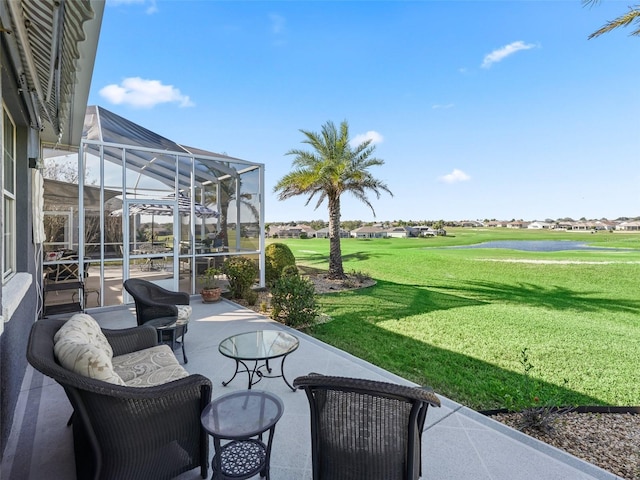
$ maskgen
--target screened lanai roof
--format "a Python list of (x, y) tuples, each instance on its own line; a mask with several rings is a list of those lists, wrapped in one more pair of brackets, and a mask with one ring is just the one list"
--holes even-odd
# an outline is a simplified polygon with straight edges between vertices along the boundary
[(127, 168), (156, 179), (169, 186), (173, 186), (177, 177), (180, 188), (191, 188), (191, 158), (195, 159), (194, 168), (194, 185), (215, 184), (261, 167), (263, 165), (192, 147), (181, 145), (130, 121), (99, 106), (87, 106), (83, 132), (83, 140), (85, 147), (97, 155), (100, 147), (104, 148), (105, 159), (122, 166), (123, 160), (122, 148), (126, 149), (126, 162)]

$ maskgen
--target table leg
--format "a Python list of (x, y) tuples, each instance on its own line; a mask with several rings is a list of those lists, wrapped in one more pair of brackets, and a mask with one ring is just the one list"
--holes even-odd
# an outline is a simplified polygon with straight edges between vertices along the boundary
[(287, 380), (284, 373), (284, 362), (288, 355), (284, 355), (282, 359), (281, 366), (281, 371), (282, 377), (287, 386), (289, 386), (290, 389), (295, 392), (296, 390)]
[(260, 475), (262, 477), (266, 477), (266, 480), (270, 480), (270, 458), (273, 438), (275, 430), (275, 424), (269, 430), (269, 437), (268, 442), (266, 446), (266, 452), (265, 465), (263, 469), (261, 470)]
[[(238, 373), (242, 371), (247, 371), (249, 379), (248, 389), (251, 389), (253, 382), (253, 376), (256, 369), (254, 366), (253, 371), (249, 369), (247, 365), (241, 360), (235, 359), (236, 364), (234, 373), (232, 377), (227, 381), (223, 381), (221, 385), (226, 386), (231, 383)], [(243, 370), (238, 369), (241, 363), (245, 370)], [(257, 366), (257, 361), (256, 364)]]
[(212, 469), (212, 473), (211, 480), (214, 480), (219, 472), (222, 476), (221, 451), (221, 447), (220, 440), (214, 436), (214, 455), (211, 463)]

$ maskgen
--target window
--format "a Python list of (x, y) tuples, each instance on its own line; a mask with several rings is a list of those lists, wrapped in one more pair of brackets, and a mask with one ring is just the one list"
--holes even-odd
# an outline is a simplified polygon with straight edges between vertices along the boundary
[(16, 132), (16, 128), (11, 118), (5, 108), (3, 108), (2, 127), (3, 137), (2, 151), (3, 157), (2, 167), (3, 189), (3, 250), (2, 263), (3, 283), (16, 273), (16, 211), (15, 204), (16, 200), (15, 195)]

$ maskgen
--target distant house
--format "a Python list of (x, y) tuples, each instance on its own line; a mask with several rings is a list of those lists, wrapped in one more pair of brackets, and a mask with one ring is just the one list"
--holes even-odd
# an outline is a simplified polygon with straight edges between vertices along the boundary
[(383, 238), (387, 236), (387, 231), (381, 227), (375, 226), (363, 226), (351, 231), (351, 237), (356, 238)]
[(415, 235), (422, 237), (442, 235), (447, 234), (443, 229), (437, 230), (432, 228), (432, 227), (421, 225), (417, 226), (413, 226), (411, 227)]
[(581, 221), (579, 222), (573, 222), (572, 229), (572, 230), (577, 231), (587, 231), (593, 229), (592, 223)]
[(510, 222), (504, 221), (499, 221), (493, 220), (486, 223), (485, 226), (495, 228), (503, 228), (508, 226), (506, 225)]
[(527, 228), (529, 224), (529, 222), (521, 221), (512, 221), (507, 224), (507, 228), (514, 228), (518, 229)]
[(530, 223), (529, 223), (527, 227), (529, 229), (550, 229), (554, 228), (554, 224), (546, 222), (539, 221), (535, 221)]
[(616, 230), (623, 231), (640, 231), (640, 221), (626, 221), (617, 225)]
[[(326, 227), (316, 231), (316, 238), (329, 238), (329, 229), (330, 228)], [(350, 236), (350, 232), (344, 229), (340, 228), (339, 233), (340, 238), (349, 238)]]
[(298, 238), (306, 236), (307, 238), (311, 238), (315, 237), (316, 231), (307, 225), (298, 225), (294, 226), (284, 225), (274, 226), (272, 225), (269, 230), (269, 236), (273, 238)]
[(484, 227), (484, 226), (483, 222), (472, 220), (464, 220), (460, 222), (460, 227), (475, 228)]
[(572, 230), (574, 222), (564, 221), (556, 223), (556, 227), (557, 229)]
[(617, 225), (615, 222), (611, 221), (604, 219), (606, 220), (600, 220), (595, 222), (595, 229), (597, 230), (601, 230), (610, 231), (614, 230)]
[(386, 230), (386, 236), (393, 238), (406, 238), (416, 236), (416, 232), (410, 227), (399, 226), (397, 227), (393, 227)]

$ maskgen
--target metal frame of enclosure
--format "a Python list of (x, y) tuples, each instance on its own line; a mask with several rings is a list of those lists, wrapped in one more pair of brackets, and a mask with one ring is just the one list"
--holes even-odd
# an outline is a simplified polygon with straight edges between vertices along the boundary
[[(99, 107), (88, 107), (81, 144), (77, 152), (46, 145), (43, 152), (45, 166), (45, 195), (44, 218), (46, 232), (45, 253), (61, 251), (76, 253), (79, 272), (86, 280), (88, 287), (84, 294), (88, 307), (131, 303), (122, 288), (122, 281), (134, 277), (142, 277), (171, 290), (197, 294), (201, 276), (208, 267), (220, 268), (226, 258), (237, 255), (248, 256), (257, 262), (260, 270), (259, 285), (264, 287), (264, 165), (177, 144)], [(60, 172), (68, 170), (70, 164), (77, 164), (78, 177), (75, 182), (64, 182)], [(45, 265), (53, 266), (57, 260), (54, 254)], [(92, 300), (91, 291), (98, 293)], [(76, 201), (68, 198), (77, 195)], [(59, 193), (47, 195), (46, 191)]]

